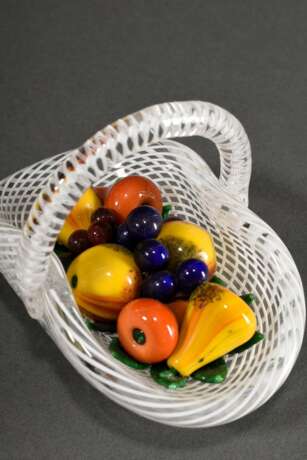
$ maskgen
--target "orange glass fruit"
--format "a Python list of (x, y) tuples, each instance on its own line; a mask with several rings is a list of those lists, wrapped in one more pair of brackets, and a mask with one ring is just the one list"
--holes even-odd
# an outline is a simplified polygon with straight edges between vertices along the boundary
[(132, 357), (138, 361), (146, 363), (156, 363), (167, 359), (172, 353), (176, 346), (178, 339), (178, 327), (176, 319), (171, 310), (165, 305), (158, 301), (153, 299), (139, 298), (128, 303), (121, 311), (118, 317), (117, 324), (117, 330), (120, 342), (122, 346)]
[(119, 223), (124, 221), (132, 210), (142, 205), (148, 205), (154, 207), (160, 214), (162, 211), (162, 197), (159, 188), (148, 178), (140, 176), (129, 176), (116, 182), (107, 193), (104, 203), (104, 207), (111, 209), (117, 213)]
[(168, 304), (168, 306), (174, 314), (177, 320), (179, 327), (180, 327), (183, 321), (188, 304), (189, 301), (187, 300), (182, 299), (178, 299)]

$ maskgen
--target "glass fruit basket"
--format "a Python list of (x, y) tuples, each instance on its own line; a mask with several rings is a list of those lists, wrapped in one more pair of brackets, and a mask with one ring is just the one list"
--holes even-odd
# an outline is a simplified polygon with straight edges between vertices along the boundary
[[(305, 306), (302, 284), (295, 264), (288, 250), (273, 230), (248, 208), (248, 192), (251, 170), (251, 156), (249, 140), (240, 122), (224, 109), (206, 102), (193, 101), (168, 103), (153, 106), (121, 119), (99, 131), (79, 148), (36, 163), (0, 181), (0, 270), (25, 305), (30, 316), (39, 321), (77, 371), (97, 389), (114, 401), (142, 416), (166, 424), (190, 428), (216, 426), (238, 419), (263, 405), (284, 383), (297, 358), (303, 339), (305, 323)], [(109, 187), (119, 179), (133, 175), (139, 175), (152, 179), (162, 192), (164, 202), (171, 204), (174, 213), (182, 219), (207, 229), (213, 239), (217, 261), (217, 274), (231, 290), (239, 294), (254, 292), (256, 300), (253, 307), (259, 329), (265, 335), (265, 340), (241, 353), (228, 356), (229, 376), (221, 385), (212, 385), (193, 380), (187, 385), (174, 391), (158, 385), (151, 378), (147, 370), (137, 372), (116, 359), (110, 351), (111, 334), (95, 332), (88, 327), (77, 305), (63, 267), (53, 250), (67, 216), (83, 194), (91, 186)], [(220, 178), (216, 177), (202, 158), (187, 146), (169, 139), (187, 136), (202, 136), (214, 142), (219, 152), (221, 164)]]

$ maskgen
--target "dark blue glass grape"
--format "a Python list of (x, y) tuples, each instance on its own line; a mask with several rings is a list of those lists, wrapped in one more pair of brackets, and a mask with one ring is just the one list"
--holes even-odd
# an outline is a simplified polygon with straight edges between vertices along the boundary
[(149, 272), (153, 271), (160, 270), (165, 267), (169, 259), (169, 253), (166, 247), (160, 242), (154, 239), (148, 239), (140, 242), (137, 246), (135, 250), (135, 260), (140, 269), (145, 272)]
[(146, 278), (143, 282), (141, 290), (142, 297), (151, 298), (158, 300), (162, 302), (167, 302), (171, 301), (175, 294), (176, 290), (176, 284), (174, 276), (170, 272), (166, 271), (162, 271), (151, 274), (148, 278)]
[(161, 229), (162, 221), (162, 217), (154, 208), (150, 206), (145, 205), (134, 209), (130, 213), (127, 218), (126, 222), (130, 233), (135, 240), (139, 241), (156, 237)]
[(133, 249), (135, 243), (129, 232), (128, 228), (126, 223), (122, 223), (117, 227), (116, 242), (119, 244), (124, 246), (129, 249)]
[(204, 282), (208, 280), (208, 268), (206, 264), (200, 260), (196, 259), (188, 259), (182, 263), (179, 267), (177, 271), (177, 281), (179, 290), (188, 293), (192, 292), (197, 286)]

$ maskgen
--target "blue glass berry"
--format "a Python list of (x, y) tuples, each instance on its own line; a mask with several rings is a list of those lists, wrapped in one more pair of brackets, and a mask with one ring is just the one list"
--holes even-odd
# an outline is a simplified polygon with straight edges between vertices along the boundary
[(196, 259), (188, 259), (183, 262), (178, 268), (177, 273), (177, 278), (178, 288), (182, 291), (188, 293), (192, 292), (197, 286), (204, 282), (208, 280), (208, 268), (206, 264), (200, 260)]
[(129, 232), (128, 228), (126, 223), (122, 223), (117, 227), (116, 242), (121, 245), (125, 246), (126, 248), (131, 249), (134, 247), (135, 243)]
[(166, 271), (160, 271), (150, 275), (149, 277), (144, 280), (142, 286), (141, 291), (142, 297), (151, 298), (158, 300), (162, 302), (170, 302), (175, 294), (176, 288), (176, 284), (174, 276), (170, 272)]
[(126, 222), (130, 233), (134, 239), (139, 241), (156, 237), (160, 230), (162, 223), (162, 217), (154, 208), (150, 206), (145, 205), (136, 208), (131, 211), (127, 218)]
[(140, 242), (137, 246), (135, 252), (135, 260), (140, 269), (145, 272), (149, 272), (159, 270), (163, 268), (167, 263), (169, 259), (169, 253), (166, 247), (160, 242), (154, 239), (148, 239)]

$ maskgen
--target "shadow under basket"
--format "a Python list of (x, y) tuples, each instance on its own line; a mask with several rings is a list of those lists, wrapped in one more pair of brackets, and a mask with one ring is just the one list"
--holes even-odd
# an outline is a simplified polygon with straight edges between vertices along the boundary
[[(291, 371), (301, 347), (305, 324), (305, 304), (301, 281), (293, 259), (275, 232), (248, 208), (248, 188), (251, 170), (251, 158), (249, 141), (239, 121), (225, 110), (210, 103), (194, 101), (169, 103), (153, 106), (117, 121), (97, 133), (77, 149), (40, 162), (14, 174), (0, 182), (0, 270), (23, 301), (31, 317), (39, 321), (77, 371), (101, 392), (119, 404), (147, 418), (170, 425), (194, 428), (220, 425), (240, 418), (264, 404), (281, 386)], [(217, 255), (217, 274), (226, 282), (228, 287), (238, 294), (254, 292), (256, 300), (253, 307), (257, 318), (258, 327), (266, 339), (243, 353), (227, 357), (230, 371), (225, 382), (219, 385), (211, 385), (191, 380), (184, 388), (173, 390), (165, 389), (154, 382), (148, 372), (131, 369), (112, 357), (108, 348), (111, 338), (108, 334), (91, 332), (88, 328), (75, 302), (63, 268), (53, 249), (58, 234), (68, 214), (83, 192), (92, 184), (108, 186), (118, 179), (133, 174), (150, 177), (162, 191), (164, 203), (171, 203), (174, 214), (208, 229), (213, 238)], [(219, 180), (199, 155), (184, 145), (168, 139), (192, 135), (203, 136), (216, 144), (221, 160), (221, 172)]]

